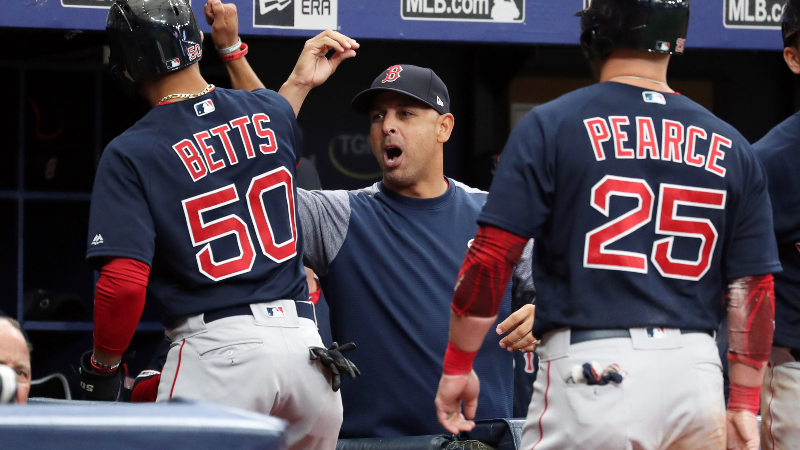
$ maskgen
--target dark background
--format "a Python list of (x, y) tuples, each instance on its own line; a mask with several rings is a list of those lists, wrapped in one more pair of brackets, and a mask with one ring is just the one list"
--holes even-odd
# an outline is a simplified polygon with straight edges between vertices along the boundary
[[(34, 379), (58, 371), (75, 380), (69, 365), (90, 346), (94, 273), (84, 262), (89, 202), (96, 164), (105, 145), (149, 110), (145, 100), (126, 97), (111, 81), (103, 64), (105, 37), (103, 33), (0, 29), (0, 39), (19, 51), (5, 51), (0, 58), (0, 81), (6, 90), (0, 98), (0, 158), (0, 309), (22, 320), (34, 344), (33, 361)], [(396, 64), (413, 64), (433, 68), (449, 87), (456, 128), (445, 148), (445, 174), (478, 188), (489, 189), (494, 155), (501, 151), (510, 130), (511, 104), (548, 101), (571, 89), (591, 82), (591, 75), (578, 46), (558, 46), (376, 41), (362, 40), (357, 58), (345, 62), (330, 81), (310, 94), (298, 119), (304, 131), (304, 155), (316, 164), (325, 189), (357, 189), (378, 181), (379, 168), (369, 149), (367, 119), (351, 111), (349, 101), (387, 67)], [(686, 55), (672, 59), (670, 82), (737, 128), (753, 143), (797, 109), (798, 89), (779, 52), (729, 51), (689, 49)], [(244, 38), (250, 47), (248, 59), (267, 87), (278, 90), (291, 71), (305, 39), (273, 38)], [(134, 375), (146, 362), (161, 337), (157, 304), (149, 300), (141, 328), (131, 347), (139, 351), (131, 369)], [(200, 65), (207, 80), (221, 87), (230, 87), (223, 65), (210, 47)], [(17, 302), (27, 294), (38, 307), (25, 314)], [(51, 302), (46, 309), (40, 303), (46, 297)], [(60, 304), (63, 310), (51, 313)]]

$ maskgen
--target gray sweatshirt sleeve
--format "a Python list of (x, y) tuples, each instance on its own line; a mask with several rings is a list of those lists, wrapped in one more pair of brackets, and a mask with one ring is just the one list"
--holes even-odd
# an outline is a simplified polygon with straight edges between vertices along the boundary
[(303, 228), (304, 250), (303, 260), (305, 266), (311, 268), (319, 277), (327, 274), (329, 265), (333, 260), (342, 246), (346, 237), (350, 218), (350, 211), (349, 195), (347, 191), (338, 190), (334, 191), (309, 191), (297, 189), (299, 199), (298, 204), (299, 219)]
[(521, 258), (515, 268), (512, 278), (512, 298), (513, 310), (516, 310), (523, 305), (533, 303), (536, 296), (536, 292), (532, 275), (532, 255), (534, 242), (532, 238), (526, 245)]

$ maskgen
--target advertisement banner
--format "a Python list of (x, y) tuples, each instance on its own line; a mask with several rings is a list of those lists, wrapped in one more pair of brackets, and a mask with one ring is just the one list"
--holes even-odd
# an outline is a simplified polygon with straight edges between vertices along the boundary
[(525, 18), (525, 0), (400, 0), (402, 18), (406, 20), (434, 20), (467, 21), (523, 22)]
[(253, 27), (290, 28), (304, 30), (338, 29), (338, 0), (253, 0)]
[(725, 28), (741, 28), (768, 29), (781, 30), (780, 24), (783, 10), (783, 0), (724, 0), (724, 9), (723, 14)]
[(114, 0), (61, 0), (62, 6), (66, 7), (89, 8), (101, 8), (106, 9), (110, 7)]

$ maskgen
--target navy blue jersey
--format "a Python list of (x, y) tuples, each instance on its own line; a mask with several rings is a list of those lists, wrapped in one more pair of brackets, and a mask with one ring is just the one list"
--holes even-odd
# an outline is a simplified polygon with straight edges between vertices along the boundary
[(800, 348), (800, 181), (797, 175), (800, 171), (800, 113), (797, 113), (776, 127), (754, 146), (757, 157), (761, 160), (768, 177), (769, 193), (773, 210), (774, 227), (780, 258), (784, 271), (775, 275), (776, 311), (775, 317), (776, 327), (773, 345), (781, 347)]
[[(348, 356), (361, 370), (362, 376), (353, 381), (342, 380), (344, 419), (340, 435), (346, 438), (438, 434), (442, 431), (432, 407), (442, 370), (442, 363), (447, 346), (451, 300), (459, 269), (478, 227), (475, 221), (487, 194), (449, 179), (450, 186), (442, 196), (428, 199), (409, 198), (387, 189), (382, 183), (357, 191), (300, 191), (299, 211), (306, 236), (305, 261), (320, 277), (329, 306), (333, 339), (339, 342), (355, 342), (359, 349)], [(498, 346), (501, 337), (493, 332), (488, 334), (473, 367), (482, 381), (477, 419), (511, 417), (514, 388), (513, 355)], [(514, 295), (531, 300), (533, 285), (518, 290), (516, 285), (525, 285), (525, 270), (517, 270), (514, 277)], [(499, 311), (498, 323), (512, 312), (509, 288)]]
[(300, 134), (291, 105), (279, 94), (263, 89), (251, 92), (217, 89), (199, 98), (156, 106), (143, 118), (108, 145), (99, 164), (92, 195), (87, 258), (98, 267), (104, 257), (121, 257), (135, 259), (151, 266), (148, 292), (164, 305), (166, 312), (165, 323), (175, 318), (228, 306), (281, 299), (307, 300), (307, 288), (302, 262), (302, 230), (296, 216), (294, 173), (300, 157)]
[(515, 128), (503, 153), (489, 195), (478, 221), (536, 240), (533, 263), (534, 282), (538, 293), (534, 335), (562, 327), (599, 329), (655, 326), (700, 330), (717, 330), (722, 315), (722, 291), (729, 279), (780, 271), (765, 176), (748, 143), (738, 132), (684, 96), (655, 92), (624, 84), (609, 82), (586, 87), (530, 111)]

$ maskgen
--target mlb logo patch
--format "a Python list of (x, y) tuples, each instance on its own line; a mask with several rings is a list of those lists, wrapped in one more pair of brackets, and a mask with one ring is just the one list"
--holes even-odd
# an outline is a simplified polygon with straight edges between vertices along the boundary
[(670, 43), (665, 41), (658, 41), (656, 44), (656, 50), (658, 51), (665, 52), (669, 52), (671, 47)]
[(666, 105), (666, 98), (662, 93), (658, 92), (650, 91), (646, 91), (648, 92), (643, 92), (643, 98), (646, 103), (652, 103), (657, 104)]
[(271, 317), (285, 317), (285, 312), (283, 307), (267, 307), (267, 312), (270, 318)]
[(647, 336), (650, 339), (662, 339), (666, 338), (666, 332), (664, 328), (646, 328)]
[(180, 66), (180, 59), (176, 57), (176, 58), (169, 60), (165, 60), (166, 67), (169, 69), (173, 69), (176, 68)]
[(202, 116), (210, 113), (215, 111), (215, 107), (211, 99), (206, 100), (202, 101), (195, 104), (194, 107), (197, 116)]

